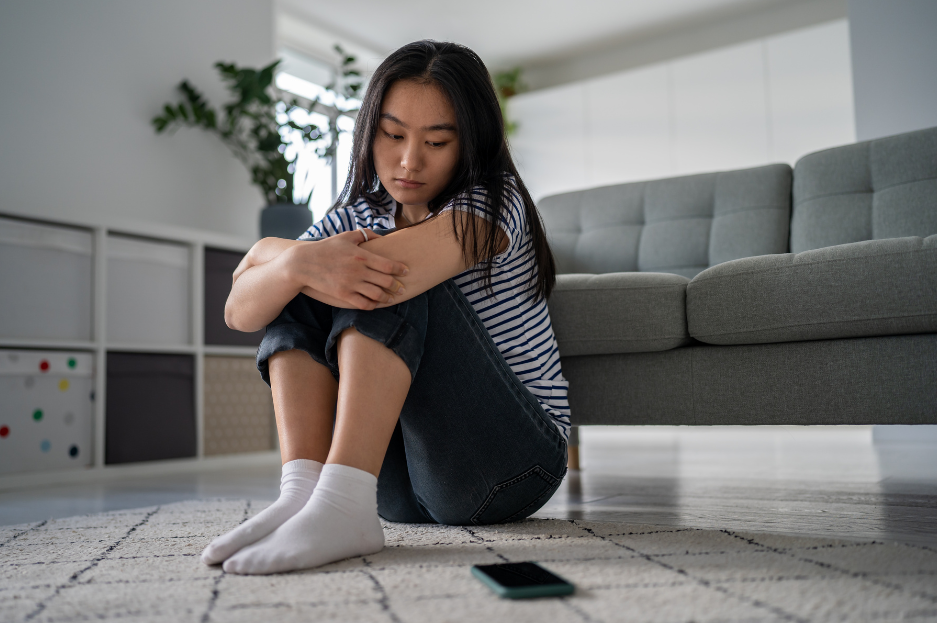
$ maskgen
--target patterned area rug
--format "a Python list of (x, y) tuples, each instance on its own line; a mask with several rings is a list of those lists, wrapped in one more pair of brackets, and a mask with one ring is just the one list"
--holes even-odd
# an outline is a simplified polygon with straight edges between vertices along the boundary
[[(259, 577), (234, 576), (201, 564), (197, 556), (211, 538), (228, 530), (265, 506), (243, 501), (197, 501), (0, 528), (0, 621), (278, 621), (472, 622), (718, 621), (856, 621), (937, 620), (937, 551), (922, 546), (790, 537), (774, 535), (563, 520), (529, 520), (515, 524), (469, 528), (385, 523), (387, 547), (376, 555), (351, 559), (310, 571)], [(470, 565), (534, 559), (578, 586), (571, 597), (515, 601), (499, 599), (469, 573)]]

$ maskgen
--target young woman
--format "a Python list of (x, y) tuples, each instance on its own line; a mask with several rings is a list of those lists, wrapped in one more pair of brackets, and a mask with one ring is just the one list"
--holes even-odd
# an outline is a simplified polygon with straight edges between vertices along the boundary
[(237, 269), (226, 309), (227, 325), (244, 332), (267, 328), (256, 359), (262, 376), (272, 387), (283, 465), (280, 497), (272, 506), (209, 545), (201, 558), (232, 573), (263, 574), (312, 567), (352, 556), (375, 553), (385, 545), (379, 515), (389, 521), (482, 524), (517, 520), (531, 515), (549, 499), (565, 474), (569, 412), (558, 352), (545, 301), (554, 281), (554, 263), (535, 207), (515, 168), (507, 147), (500, 110), (486, 67), (474, 52), (457, 44), (419, 41), (391, 53), (373, 75), (357, 119), (350, 176), (336, 207), (297, 241), (265, 238), (254, 246)]

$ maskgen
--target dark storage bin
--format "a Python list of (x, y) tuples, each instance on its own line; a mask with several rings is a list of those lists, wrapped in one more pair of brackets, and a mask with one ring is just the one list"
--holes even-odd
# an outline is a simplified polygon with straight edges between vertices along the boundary
[(190, 355), (121, 353), (109, 352), (107, 357), (106, 419), (105, 436), (105, 463), (113, 464), (197, 456), (195, 410), (194, 357)]
[(231, 289), (232, 274), (245, 254), (206, 247), (204, 266), (205, 270), (204, 287), (204, 340), (207, 345), (258, 346), (264, 334), (263, 330), (251, 333), (244, 333), (228, 328), (224, 320), (224, 306)]

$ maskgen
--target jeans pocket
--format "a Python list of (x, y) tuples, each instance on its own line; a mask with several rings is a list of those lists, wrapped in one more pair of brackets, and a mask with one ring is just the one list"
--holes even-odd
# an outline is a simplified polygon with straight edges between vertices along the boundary
[(502, 523), (525, 517), (538, 509), (546, 501), (545, 497), (555, 491), (560, 483), (558, 479), (537, 464), (522, 474), (495, 486), (485, 501), (472, 518), (472, 523), (476, 525)]

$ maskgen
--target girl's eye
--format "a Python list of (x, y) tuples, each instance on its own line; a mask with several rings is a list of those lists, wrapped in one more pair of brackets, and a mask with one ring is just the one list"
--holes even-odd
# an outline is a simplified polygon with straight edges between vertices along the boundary
[(447, 143), (443, 142), (428, 142), (429, 145), (433, 147), (441, 147), (445, 145)]
[(393, 140), (403, 139), (401, 138), (403, 137), (399, 135), (395, 135), (385, 131), (385, 135), (389, 138)]

